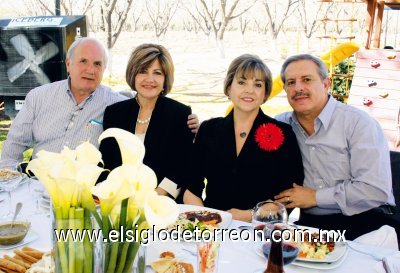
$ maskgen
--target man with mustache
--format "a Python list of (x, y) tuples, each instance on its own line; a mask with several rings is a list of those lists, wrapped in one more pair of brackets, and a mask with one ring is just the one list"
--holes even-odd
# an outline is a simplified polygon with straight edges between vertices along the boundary
[[(68, 79), (44, 85), (31, 90), (26, 97), (24, 106), (14, 119), (2, 149), (1, 159), (13, 159), (19, 161), (23, 160), (23, 152), (30, 148), (34, 148), (32, 156), (35, 157), (40, 150), (44, 150), (52, 152), (60, 152), (64, 146), (74, 149), (84, 141), (89, 141), (98, 147), (98, 138), (103, 130), (102, 122), (105, 108), (113, 103), (128, 99), (111, 90), (110, 88), (100, 84), (107, 64), (107, 50), (99, 41), (93, 38), (84, 37), (73, 42), (67, 52), (66, 65), (69, 75)], [(188, 126), (197, 131), (199, 123), (196, 115), (189, 115)]]
[(395, 204), (392, 188), (389, 148), (380, 125), (365, 112), (337, 101), (329, 93), (330, 82), (326, 65), (319, 59), (309, 54), (303, 54), (289, 57), (284, 63), (281, 70), (281, 76), (287, 96), (288, 101), (294, 111), (279, 115), (276, 119), (289, 123), (296, 135), (302, 154), (305, 176), (303, 185), (293, 184), (293, 188), (286, 190), (274, 197), (277, 201), (285, 203), (287, 208), (301, 207), (299, 224), (326, 229), (335, 229), (346, 230), (345, 235), (347, 239), (353, 239), (363, 234), (376, 229), (385, 224), (394, 226), (400, 236), (399, 223), (392, 214), (392, 208)]

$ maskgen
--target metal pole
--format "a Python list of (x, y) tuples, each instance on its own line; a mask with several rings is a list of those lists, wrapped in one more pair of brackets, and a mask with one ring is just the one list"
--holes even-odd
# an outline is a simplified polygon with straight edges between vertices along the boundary
[(60, 0), (55, 0), (55, 12), (56, 16), (59, 16), (61, 13), (60, 4)]

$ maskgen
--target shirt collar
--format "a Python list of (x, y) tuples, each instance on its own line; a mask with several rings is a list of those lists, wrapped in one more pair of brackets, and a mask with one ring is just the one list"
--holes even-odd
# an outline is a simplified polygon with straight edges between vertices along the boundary
[[(336, 99), (335, 99), (330, 95), (328, 95), (328, 101), (327, 103), (317, 118), (320, 120), (323, 125), (326, 130), (328, 127), (334, 111), (336, 107), (337, 103)], [(290, 116), (289, 117), (289, 124), (299, 124), (297, 117), (294, 111), (292, 111)]]
[[(73, 96), (71, 89), (71, 85), (70, 81), (71, 81), (70, 77), (68, 77), (67, 82), (67, 93), (71, 99), (75, 102), (75, 98)], [(94, 95), (95, 95), (97, 90), (98, 90), (98, 86), (81, 104), (83, 106), (87, 101), (91, 100)]]
[(321, 122), (326, 130), (328, 127), (334, 111), (338, 102), (330, 95), (328, 95), (328, 101), (327, 103), (320, 114), (319, 114), (318, 118)]

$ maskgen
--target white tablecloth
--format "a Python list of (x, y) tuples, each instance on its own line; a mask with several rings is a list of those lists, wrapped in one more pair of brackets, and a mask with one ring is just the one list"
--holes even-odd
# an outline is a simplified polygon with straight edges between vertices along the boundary
[[(266, 260), (255, 253), (254, 248), (254, 242), (240, 242), (226, 241), (221, 244), (218, 268), (218, 273), (252, 273), (256, 270), (266, 266)], [(383, 267), (381, 262), (369, 256), (353, 250), (349, 249), (348, 254), (341, 265), (335, 269), (325, 270), (319, 270), (300, 267), (292, 265), (285, 266), (285, 273), (300, 273), (304, 272), (311, 273), (318, 272), (347, 273), (353, 273), (357, 272), (370, 273), (384, 272)], [(50, 251), (51, 247), (51, 220), (48, 213), (30, 217), (32, 224), (32, 229), (40, 237), (27, 245), (45, 251)], [(24, 203), (22, 213), (29, 218), (29, 214), (35, 209), (34, 205), (34, 201), (31, 197), (26, 184), (13, 191), (14, 203), (19, 201)], [(230, 228), (236, 228), (240, 225), (247, 224), (239, 221), (232, 221)], [(0, 214), (7, 210), (5, 202), (0, 202)], [(4, 250), (0, 249), (0, 258), (5, 254), (11, 254), (13, 250)], [(188, 244), (184, 247), (195, 249), (194, 243), (182, 243), (180, 244)], [(0, 193), (0, 200), (6, 199), (5, 193)], [(188, 261), (196, 262), (194, 257), (187, 256)], [(365, 249), (371, 248), (366, 243)], [(152, 272), (149, 268), (147, 272)]]

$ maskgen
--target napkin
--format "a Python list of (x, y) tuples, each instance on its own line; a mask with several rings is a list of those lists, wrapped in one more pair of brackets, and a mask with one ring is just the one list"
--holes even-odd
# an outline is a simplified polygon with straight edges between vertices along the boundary
[[(356, 251), (373, 257), (379, 261), (374, 266), (375, 271), (381, 273), (400, 273), (400, 255), (399, 248), (397, 240), (396, 231), (391, 226), (384, 225), (379, 229), (363, 235), (357, 238), (353, 241), (347, 241), (348, 246), (352, 249)], [(384, 263), (386, 264), (386, 268), (384, 267)]]

